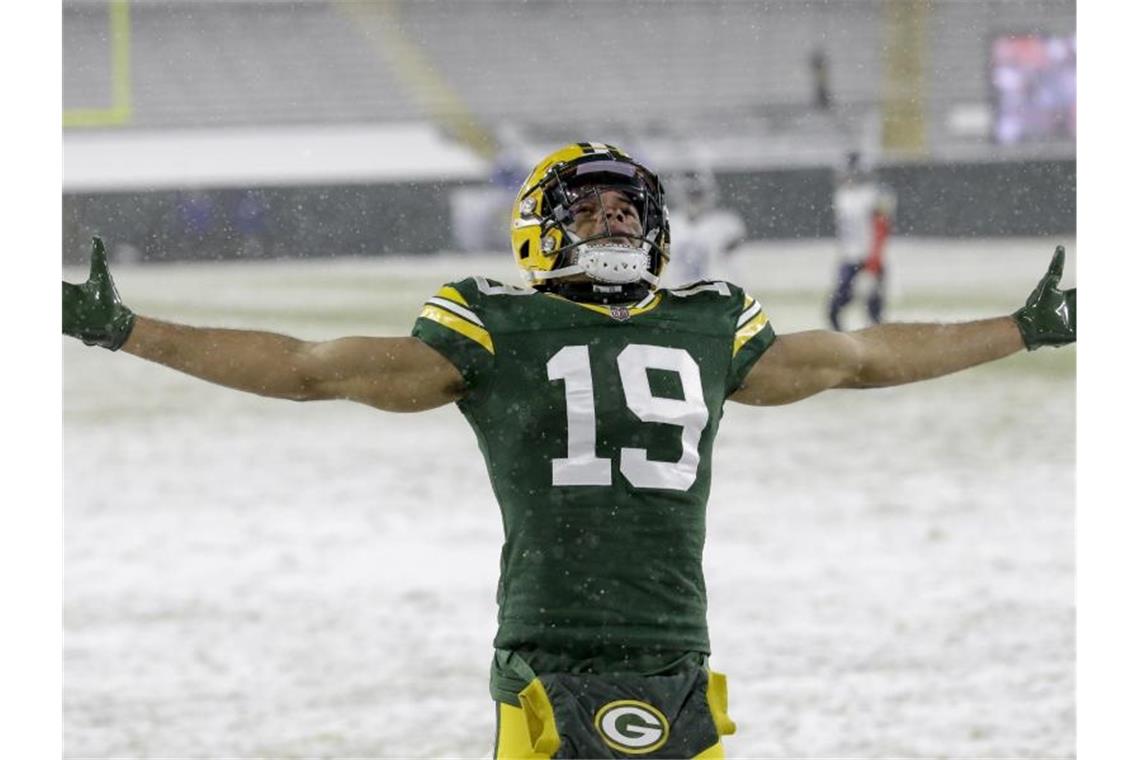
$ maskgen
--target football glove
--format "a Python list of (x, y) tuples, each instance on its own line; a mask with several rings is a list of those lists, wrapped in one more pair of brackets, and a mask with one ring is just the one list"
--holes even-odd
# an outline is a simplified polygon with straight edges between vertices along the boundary
[(103, 241), (98, 237), (93, 237), (89, 278), (81, 285), (62, 282), (62, 333), (81, 339), (86, 345), (96, 345), (117, 351), (128, 339), (135, 322), (135, 314), (122, 304), (109, 271)]
[(1062, 291), (1056, 287), (1063, 273), (1065, 253), (1064, 246), (1058, 245), (1046, 274), (1031, 293), (1024, 306), (1013, 314), (1027, 349), (1034, 350), (1043, 346), (1060, 346), (1075, 342), (1077, 318), (1077, 292), (1075, 288)]

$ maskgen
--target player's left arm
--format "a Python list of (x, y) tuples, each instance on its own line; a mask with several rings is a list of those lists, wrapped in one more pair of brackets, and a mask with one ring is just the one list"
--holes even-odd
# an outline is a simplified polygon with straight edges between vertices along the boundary
[(1011, 316), (954, 324), (882, 324), (851, 333), (808, 331), (778, 337), (748, 373), (742, 386), (731, 396), (731, 400), (754, 405), (774, 405), (790, 403), (832, 388), (861, 388), (884, 387), (935, 378), (1007, 356), (1026, 348), (1032, 350), (1044, 345), (1060, 346), (1076, 341), (1076, 289), (1061, 291), (1056, 287), (1063, 271), (1064, 249), (1058, 246), (1048, 271), (1021, 308)]

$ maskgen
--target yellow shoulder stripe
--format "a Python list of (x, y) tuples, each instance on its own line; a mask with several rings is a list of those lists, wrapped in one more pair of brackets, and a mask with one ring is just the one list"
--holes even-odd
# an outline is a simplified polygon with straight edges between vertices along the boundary
[(735, 356), (739, 351), (750, 339), (764, 328), (768, 323), (768, 318), (765, 312), (760, 311), (748, 322), (735, 332), (733, 348), (733, 356)]
[(431, 304), (426, 304), (419, 316), (436, 322), (461, 334), (484, 347), (489, 353), (494, 354), (493, 340), (487, 330), (441, 308)]
[(469, 304), (458, 290), (451, 286), (445, 284), (435, 295), (438, 297), (442, 297), (464, 306), (469, 306)]

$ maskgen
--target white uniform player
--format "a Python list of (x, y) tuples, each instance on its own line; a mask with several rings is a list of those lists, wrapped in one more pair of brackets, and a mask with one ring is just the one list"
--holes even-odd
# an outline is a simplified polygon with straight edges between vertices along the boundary
[(861, 263), (866, 257), (871, 248), (873, 237), (873, 227), (872, 218), (877, 205), (880, 201), (881, 190), (877, 182), (866, 180), (856, 180), (849, 182), (844, 182), (835, 190), (833, 202), (836, 232), (840, 255), (841, 263)]
[(895, 195), (890, 188), (878, 182), (868, 173), (860, 168), (857, 153), (849, 156), (847, 171), (840, 178), (833, 197), (833, 206), (839, 254), (836, 285), (828, 300), (828, 319), (833, 329), (841, 330), (840, 317), (843, 309), (854, 297), (856, 278), (863, 272), (870, 280), (870, 290), (866, 295), (866, 305), (869, 321), (876, 324), (882, 321), (885, 296), (884, 289), (885, 269), (883, 259), (886, 241), (890, 233), (896, 205)]
[(746, 229), (741, 217), (732, 210), (716, 207), (716, 187), (712, 176), (707, 174), (689, 174), (675, 181), (679, 189), (678, 211), (670, 217), (671, 239), (671, 257), (667, 276), (670, 287), (679, 285), (716, 276), (724, 276), (727, 255), (745, 239)]

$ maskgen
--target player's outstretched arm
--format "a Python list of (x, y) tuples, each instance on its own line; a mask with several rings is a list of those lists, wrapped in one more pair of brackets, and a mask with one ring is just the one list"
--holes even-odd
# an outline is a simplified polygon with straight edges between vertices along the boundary
[(217, 384), (265, 396), (295, 400), (348, 399), (391, 411), (422, 411), (457, 400), (463, 393), (463, 379), (453, 365), (424, 343), (412, 337), (350, 337), (315, 343), (269, 332), (192, 327), (135, 315), (121, 303), (110, 275), (102, 242), (97, 237), (93, 243), (91, 273), (87, 282), (77, 285), (63, 282), (63, 332), (89, 344), (124, 351)]
[(751, 369), (743, 385), (731, 398), (736, 401), (756, 405), (774, 405), (790, 403), (832, 388), (866, 388), (891, 386), (934, 378), (1008, 356), (1022, 349), (1064, 345), (1076, 341), (1076, 289), (1062, 291), (1057, 288), (1064, 266), (1064, 249), (1059, 245), (1045, 276), (1029, 296), (1025, 305), (1011, 316), (954, 324), (882, 324), (851, 333), (810, 331), (780, 336)]

